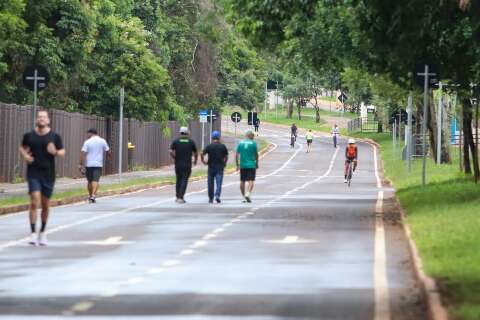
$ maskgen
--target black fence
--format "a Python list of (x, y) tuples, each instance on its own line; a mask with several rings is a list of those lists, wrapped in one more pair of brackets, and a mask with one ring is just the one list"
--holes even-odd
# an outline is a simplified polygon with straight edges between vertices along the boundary
[(348, 131), (351, 132), (381, 132), (382, 130), (381, 125), (379, 121), (367, 118), (357, 118), (348, 122)]

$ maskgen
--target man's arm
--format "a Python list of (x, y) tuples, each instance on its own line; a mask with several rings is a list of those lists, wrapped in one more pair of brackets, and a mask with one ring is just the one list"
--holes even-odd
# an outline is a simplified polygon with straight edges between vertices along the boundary
[(238, 171), (239, 165), (240, 156), (238, 152), (236, 152), (235, 159), (237, 169)]
[(80, 154), (80, 160), (79, 165), (82, 169), (85, 165), (86, 161), (86, 154), (87, 154), (86, 152), (82, 150)]
[(260, 168), (259, 167), (259, 155), (257, 151), (256, 156), (256, 169)]
[(23, 145), (22, 144), (19, 148), (19, 151), (24, 160), (29, 164), (33, 163), (34, 159), (31, 155), (30, 152), (29, 148)]
[(193, 164), (194, 166), (197, 165), (198, 159), (198, 152), (195, 144), (192, 139), (193, 147), (192, 149), (193, 153)]
[(208, 162), (205, 160), (206, 150), (204, 150), (201, 155), (201, 161), (204, 165), (208, 165)]
[(170, 156), (174, 161), (176, 157), (176, 153), (175, 146), (176, 148), (176, 143), (175, 141), (173, 142), (172, 143), (170, 147)]

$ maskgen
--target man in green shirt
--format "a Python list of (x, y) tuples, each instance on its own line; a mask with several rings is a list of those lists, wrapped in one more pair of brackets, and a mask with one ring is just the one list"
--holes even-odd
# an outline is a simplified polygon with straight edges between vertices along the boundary
[[(245, 202), (251, 202), (250, 196), (252, 191), (253, 191), (256, 174), (256, 169), (258, 169), (258, 150), (256, 142), (254, 140), (254, 133), (250, 130), (246, 130), (246, 139), (242, 140), (238, 145), (236, 149), (236, 160), (237, 170), (240, 169), (240, 190)], [(247, 191), (245, 191), (245, 183), (248, 182)]]

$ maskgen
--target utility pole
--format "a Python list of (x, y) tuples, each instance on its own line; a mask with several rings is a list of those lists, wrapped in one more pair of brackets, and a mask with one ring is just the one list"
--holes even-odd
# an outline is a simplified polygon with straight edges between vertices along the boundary
[(267, 107), (268, 91), (268, 76), (267, 79), (265, 83), (265, 90), (264, 107), (264, 116), (266, 122), (267, 120), (268, 114)]
[(408, 104), (407, 109), (408, 117), (407, 121), (408, 125), (407, 134), (407, 166), (409, 173), (411, 170), (412, 147), (413, 138), (412, 136), (413, 130), (412, 124), (413, 112), (413, 101), (412, 92), (410, 92), (408, 98)]
[(118, 155), (119, 159), (118, 160), (118, 164), (119, 168), (118, 169), (119, 176), (121, 179), (122, 175), (122, 170), (123, 150), (123, 120), (124, 100), (124, 87), (121, 87), (120, 91), (120, 95), (119, 116), (119, 148)]
[(439, 95), (440, 95), (438, 104), (437, 117), (437, 155), (436, 160), (437, 164), (441, 164), (441, 158), (442, 138), (442, 122), (443, 102), (443, 91), (442, 82), (439, 82)]
[(275, 109), (276, 114), (275, 116), (277, 121), (278, 117), (278, 108), (277, 110), (278, 106), (278, 81), (276, 81), (276, 96)]
[(428, 104), (429, 80), (430, 73), (429, 75), (429, 66), (425, 63), (423, 76), (424, 78), (424, 91), (423, 110), (422, 133), (422, 157), (423, 155), (422, 164), (422, 185), (426, 185), (426, 155), (427, 157), (426, 142), (427, 127), (428, 115), (427, 108)]

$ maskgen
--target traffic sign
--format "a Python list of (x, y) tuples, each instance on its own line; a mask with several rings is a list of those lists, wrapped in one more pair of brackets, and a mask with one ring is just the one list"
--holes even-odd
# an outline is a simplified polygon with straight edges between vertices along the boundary
[(348, 97), (344, 94), (346, 93), (341, 92), (341, 93), (338, 97), (338, 99), (342, 104), (346, 102), (348, 99)]
[(200, 123), (206, 123), (208, 120), (208, 116), (206, 115), (199, 115), (199, 119)]
[(415, 83), (422, 88), (424, 87), (425, 77), (425, 66), (428, 66), (428, 86), (429, 88), (433, 88), (438, 87), (439, 79), (439, 74), (437, 66), (431, 63), (425, 62), (421, 62), (423, 63), (418, 63), (415, 67)]
[(240, 113), (238, 112), (233, 112), (231, 116), (231, 120), (235, 123), (237, 123), (241, 121), (242, 117)]
[(216, 121), (218, 117), (219, 116), (217, 111), (210, 110), (210, 111), (207, 115), (207, 120), (209, 123), (212, 122)]
[(36, 85), (36, 91), (40, 91), (46, 88), (48, 84), (49, 78), (48, 72), (44, 66), (40, 65), (30, 65), (24, 70), (23, 77), (23, 83), (27, 89), (32, 90), (30, 91), (35, 91), (35, 83)]

